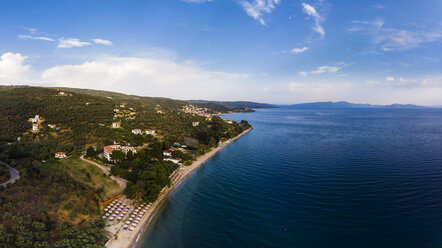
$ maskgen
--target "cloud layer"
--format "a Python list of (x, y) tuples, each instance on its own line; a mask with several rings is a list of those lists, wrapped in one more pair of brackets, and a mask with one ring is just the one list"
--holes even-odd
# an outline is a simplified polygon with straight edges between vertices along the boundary
[(63, 38), (59, 39), (59, 44), (56, 46), (59, 48), (66, 48), (79, 47), (88, 46), (92, 44), (89, 42), (80, 41), (79, 39), (75, 38), (68, 38), (66, 39)]
[(293, 48), (291, 51), (291, 53), (295, 54), (302, 53), (308, 50), (310, 48), (306, 47), (301, 47), (303, 48)]
[(323, 19), (319, 14), (314, 7), (308, 4), (304, 3), (302, 3), (303, 8), (303, 12), (314, 19), (315, 23), (315, 27), (312, 29), (317, 32), (323, 37), (325, 36), (325, 31), (323, 27), (321, 25), (321, 21), (322, 23)]
[(28, 75), (30, 71), (30, 65), (25, 65), (25, 61), (28, 57), (22, 55), (18, 53), (13, 53), (9, 52), (3, 54), (0, 58), (0, 83), (6, 83), (4, 84), (12, 83), (10, 84), (17, 83), (25, 83), (29, 79)]
[(267, 13), (271, 13), (276, 6), (276, 5), (280, 3), (280, 0), (255, 0), (252, 2), (247, 1), (243, 0), (240, 0), (239, 3), (246, 13), (250, 16), (256, 20), (262, 25), (267, 25), (265, 19), (264, 21), (263, 15)]
[(411, 27), (407, 29), (400, 29), (392, 27), (386, 27), (384, 19), (377, 18), (371, 21), (363, 21), (357, 20), (351, 21), (354, 25), (346, 30), (350, 33), (360, 33), (370, 37), (372, 42), (384, 51), (403, 50), (414, 48), (424, 43), (434, 42), (442, 40), (442, 29), (439, 24), (434, 26), (436, 27), (426, 28), (420, 27), (416, 28)]

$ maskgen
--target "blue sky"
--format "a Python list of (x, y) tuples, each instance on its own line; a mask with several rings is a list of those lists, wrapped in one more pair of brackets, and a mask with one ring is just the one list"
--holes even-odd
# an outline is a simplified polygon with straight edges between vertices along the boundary
[(149, 96), (161, 96), (182, 99), (245, 100), (284, 104), (317, 101), (346, 101), (377, 104), (408, 103), (427, 105), (442, 105), (442, 0), (415, 1), (409, 0), (382, 1), (318, 0), (314, 1), (280, 0), (177, 0), (123, 1), (101, 0), (41, 1), (37, 0), (17, 1), (0, 0), (0, 84), (23, 84), (47, 86), (62, 86), (99, 89)]

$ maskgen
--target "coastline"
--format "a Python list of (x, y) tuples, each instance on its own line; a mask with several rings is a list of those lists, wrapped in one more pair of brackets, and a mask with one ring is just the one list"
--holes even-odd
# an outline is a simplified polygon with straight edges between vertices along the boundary
[(118, 234), (118, 239), (111, 239), (106, 243), (106, 247), (111, 248), (129, 248), (135, 246), (140, 234), (147, 229), (152, 219), (158, 211), (168, 196), (175, 188), (178, 185), (184, 180), (193, 172), (207, 161), (223, 148), (230, 144), (234, 141), (250, 131), (253, 128), (249, 128), (237, 136), (231, 139), (227, 142), (213, 149), (209, 152), (197, 158), (190, 166), (186, 166), (185, 169), (176, 180), (173, 181), (170, 187), (166, 188), (155, 202), (153, 202), (151, 206), (134, 231), (120, 230)]

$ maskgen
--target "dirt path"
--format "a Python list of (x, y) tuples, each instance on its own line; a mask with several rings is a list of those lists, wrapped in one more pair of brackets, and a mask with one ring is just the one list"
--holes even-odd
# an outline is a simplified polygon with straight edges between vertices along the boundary
[(1, 161), (0, 160), (0, 164), (3, 164), (7, 166), (9, 170), (10, 174), (10, 179), (4, 183), (0, 184), (0, 186), (5, 187), (9, 184), (12, 183), (16, 183), (14, 182), (20, 178), (19, 172), (16, 169), (11, 167), (7, 164)]
[[(83, 157), (85, 156), (83, 155), (79, 158), (82, 160), (93, 165), (94, 165), (99, 168), (107, 175), (109, 175), (110, 173), (109, 169), (93, 161), (89, 160)], [(110, 178), (118, 183), (123, 190), (125, 189), (127, 182), (128, 181), (122, 178), (116, 177), (112, 175), (110, 177)]]

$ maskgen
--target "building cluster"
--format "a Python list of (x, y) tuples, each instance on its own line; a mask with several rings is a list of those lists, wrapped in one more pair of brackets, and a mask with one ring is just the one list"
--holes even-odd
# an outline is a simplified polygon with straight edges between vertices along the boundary
[(125, 104), (121, 104), (115, 108), (114, 111), (114, 119), (120, 118), (128, 120), (131, 119), (135, 119), (136, 115), (136, 111), (132, 108), (126, 108), (126, 106)]
[(182, 148), (180, 148), (173, 147), (168, 150), (164, 150), (163, 153), (164, 158), (162, 159), (165, 161), (170, 161), (177, 164), (180, 164), (180, 161), (181, 160), (172, 158), (172, 151), (178, 151), (185, 152), (185, 149), (181, 147)]
[(72, 96), (72, 93), (68, 93), (63, 91), (60, 89), (58, 89), (58, 96)]
[[(29, 122), (32, 122), (32, 131), (34, 132), (38, 132), (39, 130), (39, 123), (44, 120), (38, 115), (35, 115), (33, 118), (29, 118)], [(62, 159), (67, 157), (66, 153), (64, 152), (56, 152), (54, 156), (56, 158)], [(50, 129), (55, 129), (57, 125), (53, 124), (48, 124), (48, 127), (52, 128)], [(18, 136), (17, 141), (21, 141), (22, 138)]]
[(231, 120), (222, 119), (224, 122), (229, 124), (233, 124), (233, 121)]
[[(181, 109), (182, 112), (192, 114), (206, 117), (210, 117), (214, 115), (214, 114), (209, 112), (212, 112), (207, 108), (203, 108), (190, 104), (183, 106)], [(218, 115), (222, 113), (220, 113), (215, 114)]]
[(38, 132), (39, 130), (39, 123), (41, 120), (39, 115), (35, 115), (35, 117), (31, 118), (29, 118), (29, 122), (33, 123), (32, 124), (32, 131), (34, 132)]
[(114, 150), (119, 150), (123, 152), (123, 153), (127, 155), (128, 152), (131, 151), (132, 151), (133, 154), (137, 153), (137, 149), (133, 147), (128, 146), (114, 145), (108, 145), (110, 146), (105, 146), (103, 149), (103, 155), (107, 160), (111, 161), (111, 155)]
[(121, 126), (121, 122), (112, 122), (112, 128), (120, 128)]
[(55, 154), (55, 158), (57, 158), (62, 159), (67, 157), (65, 152), (58, 152), (56, 153)]
[(133, 129), (132, 132), (134, 134), (143, 134), (143, 133), (155, 136), (156, 135), (156, 131), (153, 129), (147, 129), (143, 131), (144, 130), (138, 129)]

